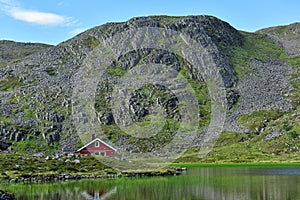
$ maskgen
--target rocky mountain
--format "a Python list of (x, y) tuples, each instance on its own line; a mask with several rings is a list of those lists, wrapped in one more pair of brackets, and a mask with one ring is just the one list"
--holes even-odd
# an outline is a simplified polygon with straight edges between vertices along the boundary
[[(0, 89), (1, 100), (0, 111), (0, 141), (12, 144), (13, 150), (23, 152), (58, 151), (66, 147), (76, 148), (101, 130), (107, 142), (131, 152), (145, 152), (154, 151), (161, 148), (171, 141), (184, 127), (195, 128), (196, 133), (193, 137), (183, 134), (181, 140), (191, 142), (190, 148), (182, 158), (186, 160), (196, 160), (199, 149), (203, 142), (208, 140), (206, 132), (210, 133), (209, 137), (214, 139), (214, 149), (206, 156), (205, 160), (239, 159), (249, 160), (258, 158), (265, 159), (299, 155), (300, 115), (300, 87), (299, 82), (300, 53), (299, 24), (264, 29), (254, 33), (248, 33), (237, 30), (224, 21), (211, 16), (192, 16), (182, 17), (155, 16), (134, 18), (124, 23), (109, 23), (89, 30), (80, 34), (75, 37), (56, 46), (39, 45), (29, 51), (26, 45), (15, 48), (15, 43), (1, 42), (8, 48), (19, 53), (8, 54), (6, 49), (1, 50)], [(18, 62), (19, 57), (12, 57), (8, 55), (19, 55), (22, 59)], [(191, 106), (182, 107), (185, 102)], [(184, 94), (184, 90), (192, 91)]]
[(4, 67), (9, 64), (15, 63), (25, 59), (28, 56), (42, 50), (51, 46), (51, 45), (44, 44), (38, 43), (26, 43), (16, 42), (7, 40), (4, 40), (0, 41), (0, 64), (1, 62), (0, 68)]

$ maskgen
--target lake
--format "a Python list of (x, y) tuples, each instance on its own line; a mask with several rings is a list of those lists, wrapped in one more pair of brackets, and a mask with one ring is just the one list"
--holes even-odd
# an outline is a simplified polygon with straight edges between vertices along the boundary
[(32, 199), (44, 200), (48, 199), (81, 200), (87, 199), (132, 200), (136, 199), (141, 200), (156, 200), (160, 199), (165, 200), (171, 199), (186, 200), (234, 200), (238, 199), (253, 200), (300, 200), (300, 167), (204, 167), (195, 167), (193, 168), (188, 168), (187, 172), (180, 176), (162, 177), (129, 178), (71, 181), (67, 182), (40, 184), (24, 184), (2, 185), (11, 192), (15, 193), (17, 199), (24, 199), (34, 200)]

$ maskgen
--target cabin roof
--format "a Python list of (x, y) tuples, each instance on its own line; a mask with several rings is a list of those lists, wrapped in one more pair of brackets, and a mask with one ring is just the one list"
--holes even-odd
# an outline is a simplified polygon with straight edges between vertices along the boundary
[(116, 149), (103, 141), (98, 138), (95, 138), (95, 139), (88, 143), (83, 146), (76, 151), (77, 152), (81, 151), (82, 150), (91, 144), (92, 144), (97, 141), (98, 141), (109, 147), (111, 149), (115, 151), (118, 151)]

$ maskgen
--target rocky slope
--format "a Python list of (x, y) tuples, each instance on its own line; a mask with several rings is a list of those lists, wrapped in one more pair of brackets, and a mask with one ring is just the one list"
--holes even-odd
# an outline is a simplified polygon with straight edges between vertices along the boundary
[[(282, 153), (299, 153), (299, 63), (299, 34), (294, 27), (286, 28), (284, 34), (278, 32), (276, 28), (262, 30), (257, 33), (246, 33), (238, 31), (225, 22), (210, 16), (196, 16), (178, 17), (157, 16), (135, 18), (123, 23), (111, 23), (96, 27), (56, 46), (44, 49), (18, 62), (12, 63), (8, 60), (1, 60), (1, 64), (6, 66), (0, 69), (0, 93), (1, 97), (0, 118), (0, 141), (11, 143), (16, 151), (36, 152), (41, 151), (59, 151), (65, 147), (75, 148), (81, 145), (78, 124), (85, 124), (88, 140), (93, 133), (92, 129), (94, 124), (101, 127), (110, 143), (117, 146), (122, 146), (130, 152), (145, 152), (159, 149), (171, 140), (180, 128), (185, 116), (182, 112), (180, 96), (182, 93), (173, 93), (184, 89), (181, 82), (173, 82), (171, 76), (164, 81), (150, 84), (134, 90), (129, 99), (128, 103), (131, 123), (122, 118), (126, 110), (115, 113), (113, 106), (115, 91), (121, 80), (128, 84), (138, 85), (137, 81), (131, 83), (126, 77), (141, 65), (153, 66), (153, 74), (158, 64), (167, 66), (189, 83), (197, 101), (197, 137), (190, 139), (193, 143), (192, 157), (197, 154), (197, 148), (206, 138), (202, 135), (215, 123), (224, 119), (213, 114), (218, 106), (226, 115), (225, 123), (215, 149), (210, 156), (220, 155), (221, 147), (231, 147), (235, 144), (253, 144), (255, 152), (264, 150), (263, 154)], [(175, 37), (184, 43), (189, 43), (184, 36), (194, 41), (200, 49), (201, 58), (198, 66), (189, 59), (188, 54), (179, 55), (176, 45), (171, 44), (173, 52), (163, 47), (167, 38), (158, 38), (154, 43), (161, 43), (162, 47), (135, 48), (143, 45), (151, 35), (141, 34), (130, 42), (126, 48), (133, 47), (130, 51), (113, 58), (101, 73), (101, 78), (91, 77), (88, 85), (91, 89), (80, 87), (83, 73), (98, 73), (101, 59), (92, 60), (96, 71), (89, 71), (91, 56), (95, 56), (95, 52), (109, 57), (111, 53), (102, 52), (100, 48), (106, 45), (125, 44), (124, 38), (130, 38), (131, 30), (144, 29), (152, 30), (164, 30), (164, 34), (180, 33)], [(74, 106), (78, 111), (77, 102), (74, 98), (74, 91), (80, 92), (83, 99), (91, 98), (95, 100), (91, 110), (96, 112), (90, 115), (88, 113), (74, 114)], [(149, 128), (156, 133), (146, 138), (134, 137), (126, 131), (133, 131), (122, 127), (130, 125), (133, 120), (139, 127), (138, 132)], [(278, 149), (265, 148), (264, 143), (257, 147), (257, 141), (266, 140), (279, 143)], [(214, 93), (219, 93), (216, 88), (222, 88), (223, 96), (210, 96)], [(222, 139), (230, 136), (232, 143), (224, 142)], [(157, 112), (162, 112), (165, 119), (158, 118)], [(288, 150), (280, 144), (289, 142)], [(117, 92), (124, 91), (121, 85)], [(116, 37), (113, 42), (108, 39)]]
[(38, 43), (25, 43), (10, 41), (6, 40), (2, 40), (1, 42), (0, 40), (0, 64), (1, 62), (0, 68), (5, 67), (5, 66), (14, 62), (18, 62), (24, 59), (28, 56), (51, 46), (51, 45), (42, 44)]

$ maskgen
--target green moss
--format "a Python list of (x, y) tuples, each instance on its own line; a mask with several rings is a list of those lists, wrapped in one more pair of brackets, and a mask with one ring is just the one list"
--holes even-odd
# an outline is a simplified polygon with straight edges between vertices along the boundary
[(280, 27), (276, 27), (278, 28), (276, 33), (274, 34), (279, 37), (284, 37), (285, 29), (286, 31), (287, 26), (278, 26)]
[(45, 70), (46, 73), (50, 76), (55, 76), (56, 74), (56, 70), (52, 67), (47, 67)]
[(91, 156), (80, 158), (79, 157), (80, 163), (64, 162), (56, 160), (52, 160), (50, 155), (49, 161), (44, 158), (33, 157), (28, 154), (22, 154), (18, 153), (12, 154), (0, 153), (0, 179), (12, 178), (19, 177), (44, 176), (50, 176), (54, 174), (62, 174), (66, 173), (71, 174), (96, 174), (94, 173), (104, 174), (109, 171), (114, 172), (114, 170), (109, 168), (101, 163), (100, 161), (95, 158)]
[[(249, 131), (258, 133), (253, 135), (227, 132), (222, 133), (218, 139), (213, 149), (204, 157), (199, 157), (200, 153), (200, 150), (196, 148), (191, 148), (181, 157), (176, 162), (201, 162), (212, 163), (210, 162), (219, 163), (245, 163), (249, 162), (253, 163), (260, 162), (300, 162), (299, 151), (300, 146), (299, 139), (299, 135), (300, 127), (298, 123), (295, 123), (295, 116), (290, 113), (285, 113), (275, 110), (271, 111), (259, 111), (246, 115), (242, 116), (243, 125), (247, 125), (253, 130)], [(266, 139), (266, 136), (273, 132), (275, 126), (277, 131), (281, 131), (281, 135), (273, 138)], [(264, 127), (264, 131), (256, 132), (256, 129)]]
[(126, 72), (127, 71), (118, 66), (116, 66), (110, 67), (112, 66), (108, 67), (105, 69), (106, 73), (108, 73), (108, 74), (113, 76), (117, 76), (121, 77), (121, 76), (125, 75)]
[(10, 119), (12, 118), (7, 116), (1, 115), (0, 116), (0, 123), (1, 121), (0, 125), (2, 123), (13, 123), (12, 119)]
[(293, 87), (293, 89), (291, 92), (291, 94), (290, 99), (292, 100), (292, 104), (294, 108), (297, 108), (299, 106), (300, 102), (300, 84), (299, 80), (300, 76), (300, 56), (292, 58), (290, 58), (288, 59), (288, 63), (293, 69), (293, 71), (291, 75), (291, 79), (290, 82)]
[(285, 112), (281, 112), (278, 109), (274, 110), (266, 110), (254, 111), (253, 113), (240, 116), (239, 120), (237, 121), (241, 124), (249, 127), (251, 131), (255, 131), (256, 128), (260, 128), (265, 126), (265, 123), (271, 121), (271, 120), (275, 120), (282, 116), (284, 113)]
[(205, 82), (202, 82), (196, 79), (193, 79), (189, 77), (189, 73), (188, 69), (183, 67), (183, 68), (180, 69), (180, 72), (183, 76), (188, 82), (192, 88), (192, 89), (198, 100), (199, 104), (198, 103), (199, 108), (199, 112), (201, 117), (199, 119), (199, 127), (203, 127), (207, 125), (209, 125), (211, 117), (211, 104), (209, 96), (209, 90)]
[(5, 67), (11, 64), (13, 64), (21, 61), (21, 59), (16, 59), (9, 61), (0, 63), (0, 69)]
[(258, 32), (265, 33), (276, 36), (280, 38), (292, 40), (298, 40), (300, 39), (299, 35), (297, 31), (299, 26), (296, 24), (292, 24), (290, 25), (280, 26), (263, 29)]
[(276, 26), (278, 27), (273, 27), (260, 30), (259, 32), (266, 33), (277, 36), (277, 37), (282, 38), (285, 36), (285, 33), (288, 26)]
[(22, 80), (21, 82), (18, 77), (12, 76), (9, 77), (5, 78), (5, 79), (0, 81), (0, 91), (12, 91), (22, 86), (23, 86)]
[(0, 43), (0, 54), (5, 56), (0, 57), (0, 68), (6, 67), (8, 65), (13, 64), (19, 62), (23, 60), (28, 56), (44, 49), (50, 47), (50, 45), (35, 43), (24, 43), (9, 41), (5, 40), (1, 40)]
[[(153, 116), (150, 114), (146, 114), (146, 116), (135, 118), (135, 124), (144, 131), (149, 126), (157, 125), (158, 127), (162, 127), (162, 130), (156, 135), (143, 140), (138, 138), (133, 137), (129, 134), (124, 132), (112, 121), (111, 124), (107, 125), (102, 124), (101, 126), (108, 139), (113, 142), (117, 142), (122, 137), (126, 137), (130, 143), (137, 147), (142, 151), (148, 151), (148, 148), (156, 148), (168, 142), (172, 137), (172, 135), (179, 127), (180, 122), (178, 121), (179, 117), (173, 119), (166, 117), (161, 118)], [(199, 81), (193, 74), (190, 64), (186, 62), (183, 58), (177, 55), (172, 55), (171, 63), (167, 63), (167, 65), (174, 64), (180, 66), (177, 78), (186, 80), (189, 84), (189, 89), (194, 92), (198, 100), (199, 104), (198, 104), (200, 113), (199, 126), (199, 130), (210, 123), (210, 119), (211, 115), (209, 93), (207, 85), (203, 81)], [(167, 88), (163, 90), (153, 85), (149, 84), (134, 91), (141, 94), (147, 98), (141, 100), (138, 94), (136, 100), (141, 105), (150, 103), (150, 106), (156, 105), (156, 97), (160, 97), (164, 101), (174, 97), (172, 93)], [(95, 108), (98, 114), (99, 113), (107, 115), (111, 112), (110, 103), (108, 100), (113, 90), (113, 84), (108, 80), (102, 80), (97, 89), (97, 93), (95, 96)], [(137, 63), (159, 63), (163, 62), (163, 55), (171, 53), (162, 50), (148, 49), (141, 52), (130, 52), (130, 57), (138, 58)], [(135, 66), (121, 66), (118, 61), (121, 60), (128, 59), (124, 56), (113, 62), (110, 67), (105, 68), (107, 73), (113, 76), (122, 76)], [(169, 109), (173, 109), (172, 105), (170, 108), (165, 108), (168, 114), (175, 113), (176, 114), (181, 110), (167, 110)], [(161, 105), (167, 105), (169, 102), (162, 102)]]
[(280, 59), (285, 60), (285, 55), (283, 49), (276, 44), (270, 39), (264, 35), (257, 33), (243, 33), (245, 39), (242, 46), (231, 46), (226, 50), (231, 62), (233, 63), (234, 70), (237, 72), (238, 77), (243, 78), (247, 77), (249, 73), (252, 73), (251, 59), (255, 59), (261, 61), (266, 61), (272, 58)]
[(47, 141), (37, 140), (23, 140), (25, 141), (16, 142), (13, 146), (14, 151), (21, 153), (29, 153), (27, 154), (34, 153), (36, 151), (44, 151), (48, 149), (49, 148), (47, 143), (45, 142)]
[(300, 67), (300, 56), (292, 58), (290, 58), (288, 60), (288, 64), (294, 68), (297, 69), (295, 68), (299, 69)]
[(231, 132), (223, 132), (219, 137), (214, 147), (216, 148), (217, 147), (228, 146), (239, 142), (243, 140), (243, 134), (239, 133)]
[(263, 163), (265, 162), (261, 162), (257, 163), (174, 163), (169, 166), (182, 167), (289, 167), (300, 166), (300, 163), (283, 163), (285, 162), (281, 163), (276, 162), (272, 163), (273, 162), (269, 162)]
[(24, 120), (28, 120), (34, 118), (35, 118), (35, 116), (34, 111), (29, 109), (25, 109), (24, 112)]
[(99, 45), (100, 43), (96, 38), (92, 36), (89, 36), (81, 42), (83, 42), (83, 46), (84, 45), (92, 49), (93, 49)]

